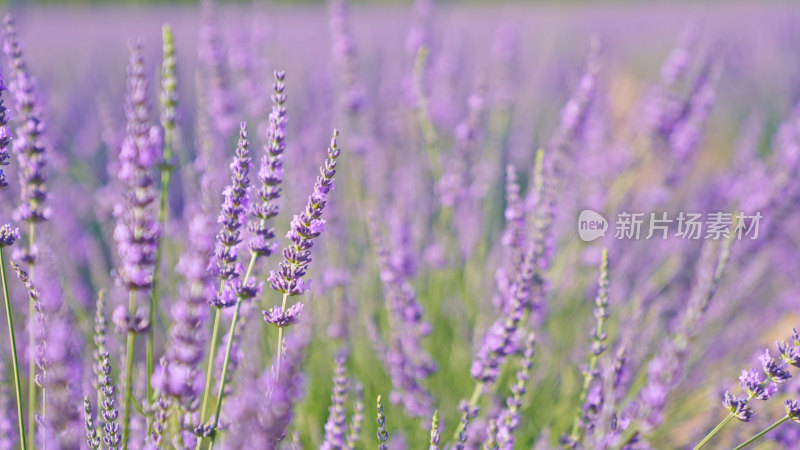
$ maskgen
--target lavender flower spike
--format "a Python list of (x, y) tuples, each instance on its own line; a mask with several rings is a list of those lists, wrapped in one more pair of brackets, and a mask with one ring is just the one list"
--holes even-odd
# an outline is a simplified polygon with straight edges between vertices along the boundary
[(439, 432), (439, 419), (438, 410), (435, 410), (433, 416), (430, 437), (430, 443), (429, 450), (439, 450), (440, 437)]
[(104, 377), (101, 383), (101, 390), (103, 395), (102, 414), (105, 423), (103, 429), (104, 432), (103, 441), (107, 449), (112, 450), (116, 450), (120, 444), (121, 440), (119, 433), (120, 424), (116, 422), (119, 414), (116, 407), (115, 394), (116, 388), (111, 377), (111, 373), (112, 369), (110, 364), (108, 351), (102, 355), (102, 370)]
[(334, 130), (330, 146), (327, 152), (327, 158), (321, 169), (312, 193), (309, 197), (306, 208), (298, 215), (294, 216), (287, 237), (292, 243), (283, 250), (284, 261), (280, 263), (278, 272), (272, 271), (269, 280), (273, 289), (289, 296), (302, 295), (309, 286), (309, 282), (303, 280), (311, 260), (311, 249), (313, 245), (313, 239), (319, 236), (324, 229), (324, 221), (321, 217), (329, 194), (334, 188), (334, 177), (336, 173), (337, 159), (342, 151), (337, 147), (338, 130)]
[(19, 229), (15, 228), (11, 228), (11, 225), (5, 224), (0, 227), (0, 248), (9, 247), (13, 245), (16, 241), (20, 239)]
[(498, 444), (500, 448), (507, 450), (514, 449), (514, 438), (513, 434), (519, 424), (520, 418), (520, 409), (522, 405), (522, 398), (526, 392), (526, 384), (530, 377), (530, 371), (533, 365), (535, 334), (529, 333), (527, 338), (524, 352), (522, 356), (521, 366), (516, 375), (516, 381), (511, 387), (512, 395), (506, 399), (506, 408), (500, 415), (498, 419)]
[[(18, 38), (14, 21), (11, 16), (6, 16), (4, 23), (4, 52), (12, 67), (12, 75), (9, 87), (15, 101), (14, 109), (17, 115), (18, 135), (14, 142), (14, 148), (18, 158), (20, 170), (20, 203), (14, 213), (15, 220), (33, 223), (44, 221), (50, 216), (50, 210), (45, 204), (47, 193), (46, 183), (47, 179), (45, 168), (46, 162), (45, 154), (46, 149), (42, 138), (45, 130), (41, 109), (37, 96), (35, 80), (29, 73), (23, 57), (22, 45)], [(22, 258), (32, 263), (34, 255), (30, 254)]]
[(118, 176), (125, 185), (127, 190), (124, 201), (115, 207), (117, 222), (114, 233), (121, 262), (120, 275), (123, 282), (129, 290), (149, 289), (153, 282), (153, 275), (159, 230), (152, 209), (155, 198), (153, 177), (151, 172), (161, 147), (161, 135), (157, 127), (151, 127), (148, 123), (148, 112), (146, 100), (147, 90), (141, 40), (131, 44), (131, 52), (128, 69), (127, 88), (125, 100), (126, 126), (126, 136), (122, 144), (119, 157), (120, 165)]
[(94, 422), (94, 420), (90, 402), (88, 397), (84, 397), (83, 403), (84, 407), (85, 427), (85, 431), (86, 441), (89, 448), (96, 450), (100, 448), (101, 440), (97, 432)]
[(281, 194), (280, 186), (283, 180), (283, 153), (285, 149), (286, 103), (287, 98), (284, 85), (285, 72), (277, 71), (274, 73), (275, 81), (273, 88), (274, 92), (272, 96), (273, 104), (272, 112), (269, 117), (269, 126), (267, 132), (267, 144), (265, 148), (266, 154), (262, 157), (261, 164), (258, 174), (258, 179), (261, 185), (256, 194), (259, 202), (254, 202), (250, 210), (254, 220), (250, 225), (249, 229), (253, 237), (250, 243), (250, 251), (257, 256), (271, 256), (276, 250), (278, 244), (269, 242), (275, 238), (275, 231), (267, 222), (278, 215), (279, 209), (277, 202)]
[(210, 301), (213, 307), (220, 308), (229, 307), (235, 305), (237, 299), (238, 289), (242, 289), (242, 293), (250, 287), (255, 287), (254, 283), (248, 283), (248, 286), (237, 286), (236, 282), (241, 277), (241, 266), (237, 264), (238, 256), (238, 247), (242, 240), (242, 229), (246, 224), (247, 220), (246, 215), (250, 201), (250, 187), (249, 172), (251, 165), (247, 124), (243, 121), (240, 125), (240, 134), (236, 154), (230, 167), (232, 173), (231, 182), (224, 190), (224, 199), (218, 221), (222, 226), (216, 238), (216, 245), (215, 252), (217, 277), (224, 283), (224, 287), (217, 296)]
[(2, 167), (8, 165), (9, 155), (8, 148), (11, 141), (11, 136), (8, 127), (8, 122), (7, 109), (4, 104), (2, 97), (3, 91), (7, 90), (1, 73), (0, 76), (0, 190), (1, 190), (8, 186), (6, 175)]
[(336, 357), (336, 366), (333, 381), (333, 391), (331, 397), (332, 404), (329, 409), (329, 414), (325, 428), (325, 435), (321, 450), (327, 450), (342, 449), (346, 448), (345, 436), (346, 434), (346, 414), (344, 403), (346, 399), (348, 388), (347, 386), (348, 382), (344, 365), (346, 361), (346, 354), (342, 353)]
[(386, 429), (386, 419), (383, 408), (382, 399), (381, 395), (378, 395), (377, 400), (377, 423), (378, 427), (377, 436), (380, 443), (378, 449), (381, 450), (388, 450), (388, 445), (386, 444), (388, 440), (389, 435)]
[(347, 448), (352, 450), (356, 448), (356, 443), (360, 440), (360, 436), (362, 427), (364, 407), (363, 398), (363, 388), (361, 384), (356, 384), (355, 391), (356, 396), (353, 415), (351, 421), (347, 438)]

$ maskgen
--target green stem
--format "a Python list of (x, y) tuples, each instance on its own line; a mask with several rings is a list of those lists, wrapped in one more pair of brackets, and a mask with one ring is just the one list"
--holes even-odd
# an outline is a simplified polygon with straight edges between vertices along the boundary
[[(133, 330), (128, 330), (127, 335), (126, 349), (125, 386), (125, 400), (123, 422), (122, 449), (127, 450), (128, 444), (128, 440), (130, 429), (130, 416), (132, 403), (133, 399), (132, 394), (132, 381), (135, 345), (135, 334)], [(136, 289), (130, 290), (129, 307), (129, 314), (132, 319), (134, 315), (136, 303)]]
[[(202, 404), (201, 403), (200, 416), (200, 424), (202, 425), (205, 420), (205, 415), (207, 408), (213, 372), (213, 362), (216, 351), (216, 343), (218, 339), (220, 321), (221, 317), (221, 309), (216, 307), (215, 316), (212, 334), (209, 350), (209, 355), (206, 373), (206, 378)], [(202, 442), (202, 437), (198, 437), (196, 447), (199, 450)]]
[[(151, 381), (154, 370), (154, 328), (155, 312), (159, 305), (160, 298), (158, 289), (159, 283), (159, 270), (163, 252), (161, 231), (157, 238), (151, 297), (149, 312), (149, 327), (147, 335), (146, 352), (147, 381), (146, 385), (147, 393), (147, 404), (150, 405), (154, 401)], [(161, 186), (158, 215), (158, 229), (163, 231), (168, 211), (168, 196), (172, 170), (170, 163), (172, 156), (172, 130), (168, 127), (164, 127), (164, 148), (163, 155), (164, 161), (161, 171)], [(150, 435), (152, 427), (151, 416), (147, 416), (147, 435)]]
[[(276, 379), (280, 378), (280, 371), (281, 365), (283, 344), (284, 338), (284, 327), (279, 327), (278, 334), (278, 341), (276, 369)], [(281, 308), (285, 313), (288, 296), (285, 292), (283, 295), (282, 304)]]
[(242, 302), (239, 298), (236, 304), (228, 337), (228, 341), (226, 347), (226, 351), (223, 364), (219, 387), (217, 402), (209, 445), (209, 450), (213, 448), (213, 446), (216, 434), (215, 432), (217, 427), (222, 407), (224, 391), (233, 343), (234, 340), (235, 330), (239, 317)]
[(695, 446), (693, 450), (698, 450), (702, 448), (720, 431), (735, 417), (733, 413), (729, 413), (717, 426), (713, 429)]
[[(33, 301), (29, 300), (29, 319), (32, 324), (28, 327), (29, 349), (29, 371), (28, 394), (28, 436), (31, 448), (33, 448), (35, 443), (35, 433), (36, 423), (35, 419), (37, 388), (35, 381), (34, 382), (36, 371), (34, 351), (35, 345), (35, 333), (33, 324), (35, 311)], [(33, 257), (34, 244), (35, 240), (35, 222), (29, 222), (28, 245), (28, 250), (31, 257)], [(33, 264), (31, 264), (29, 277), (33, 280)]]
[(774, 423), (751, 438), (734, 448), (734, 450), (739, 450), (744, 448), (755, 441), (762, 437), (769, 432), (775, 428), (776, 428), (788, 420), (789, 416), (787, 415), (780, 419)]
[[(201, 409), (201, 419), (200, 423), (202, 424), (205, 418), (205, 412), (207, 408), (208, 399), (210, 392), (211, 380), (213, 369), (213, 361), (216, 349), (216, 342), (218, 338), (221, 309), (217, 308), (215, 316), (214, 327), (212, 333), (211, 345), (209, 351), (209, 356), (204, 394)], [(225, 359), (223, 363), (222, 377), (220, 383), (220, 394), (217, 401), (216, 415), (213, 426), (212, 431), (216, 428), (218, 422), (222, 401), (222, 394), (224, 387), (228, 367), (233, 335), (236, 324), (238, 320), (239, 310), (241, 301), (237, 299), (236, 307), (230, 330)], [(249, 264), (242, 282), (246, 284), (252, 273), (257, 258), (257, 254), (252, 254)], [(200, 449), (202, 442), (202, 438), (197, 438), (196, 450)], [(213, 446), (214, 434), (212, 433), (210, 445)], [(220, 294), (224, 286), (224, 281), (220, 286)]]
[(21, 449), (26, 450), (27, 448), (23, 415), (22, 398), (22, 393), (19, 369), (19, 364), (11, 311), (10, 298), (6, 276), (4, 255), (1, 247), (0, 250), (0, 276), (2, 280), (3, 290), (7, 319), (12, 357), (16, 393), (17, 409), (17, 413), (19, 428)]

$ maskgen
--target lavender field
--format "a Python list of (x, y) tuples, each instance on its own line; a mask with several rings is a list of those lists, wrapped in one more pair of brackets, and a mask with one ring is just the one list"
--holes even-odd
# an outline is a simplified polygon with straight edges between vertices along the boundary
[(464, 4), (417, 0), (411, 3), (218, 4), (205, 0), (196, 5), (3, 6), (0, 65), (0, 256), (5, 320), (0, 332), (0, 449), (660, 449), (800, 449), (800, 307), (800, 27), (800, 6), (773, 2), (687, 4)]

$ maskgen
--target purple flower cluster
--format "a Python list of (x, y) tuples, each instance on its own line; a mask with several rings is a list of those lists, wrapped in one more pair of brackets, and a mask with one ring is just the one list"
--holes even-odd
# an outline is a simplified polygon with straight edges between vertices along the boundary
[(243, 121), (240, 126), (239, 140), (235, 156), (230, 166), (231, 172), (231, 182), (225, 189), (223, 193), (224, 198), (218, 220), (222, 226), (216, 238), (215, 254), (216, 262), (215, 270), (216, 276), (223, 282), (223, 287), (218, 294), (213, 297), (209, 303), (216, 308), (223, 308), (233, 306), (236, 302), (238, 297), (251, 298), (256, 295), (256, 285), (252, 280), (248, 280), (245, 286), (241, 280), (242, 268), (238, 261), (238, 248), (243, 239), (242, 233), (247, 221), (246, 214), (250, 204), (250, 185), (249, 172), (251, 165), (247, 124)]
[(285, 149), (286, 127), (286, 104), (287, 97), (285, 93), (285, 72), (277, 71), (274, 73), (275, 81), (273, 88), (274, 92), (272, 96), (273, 106), (269, 119), (269, 125), (266, 136), (268, 144), (264, 146), (266, 153), (262, 158), (258, 175), (258, 179), (261, 185), (256, 194), (260, 202), (253, 202), (251, 209), (254, 221), (250, 223), (249, 230), (253, 237), (250, 243), (250, 250), (257, 255), (269, 257), (277, 250), (277, 243), (271, 243), (275, 236), (275, 231), (267, 222), (278, 215), (280, 209), (276, 203), (281, 193), (280, 185), (283, 180), (283, 153)]
[(6, 174), (2, 167), (8, 165), (10, 156), (9, 155), (8, 148), (11, 142), (11, 135), (8, 126), (9, 119), (8, 115), (8, 111), (4, 103), (3, 92), (8, 90), (7, 89), (1, 73), (0, 76), (0, 191), (8, 186)]
[[(306, 207), (300, 214), (294, 216), (291, 222), (290, 229), (286, 236), (290, 243), (283, 251), (283, 260), (278, 271), (271, 271), (269, 279), (272, 289), (289, 296), (302, 295), (309, 287), (309, 282), (303, 279), (311, 262), (311, 249), (313, 245), (313, 239), (319, 236), (324, 229), (325, 222), (321, 216), (330, 193), (334, 188), (334, 177), (336, 173), (337, 160), (342, 150), (337, 146), (338, 130), (334, 130), (330, 146), (327, 151), (327, 159), (321, 167), (312, 193), (309, 197)], [(288, 311), (273, 311), (278, 315), (286, 315)], [(274, 317), (274, 314), (267, 313), (267, 317)]]
[(158, 127), (148, 125), (147, 84), (144, 72), (142, 41), (136, 41), (131, 46), (131, 54), (129, 62), (125, 105), (126, 125), (126, 136), (122, 144), (119, 156), (120, 164), (118, 176), (126, 189), (123, 202), (116, 205), (114, 212), (117, 222), (114, 233), (121, 264), (119, 272), (122, 281), (129, 290), (147, 289), (152, 286), (154, 265), (159, 232), (158, 225), (151, 210), (155, 199), (154, 182), (151, 170), (158, 161), (158, 153), (161, 147), (161, 134)]
[[(8, 87), (14, 98), (14, 109), (17, 125), (17, 135), (14, 141), (14, 150), (18, 157), (20, 189), (20, 203), (14, 213), (15, 220), (34, 223), (46, 220), (51, 213), (45, 202), (47, 198), (46, 147), (44, 139), (45, 125), (37, 93), (36, 82), (29, 72), (24, 58), (22, 46), (17, 35), (15, 23), (11, 16), (7, 16), (4, 21), (4, 52), (11, 65), (11, 81)], [(28, 255), (28, 259), (32, 259), (35, 255)]]

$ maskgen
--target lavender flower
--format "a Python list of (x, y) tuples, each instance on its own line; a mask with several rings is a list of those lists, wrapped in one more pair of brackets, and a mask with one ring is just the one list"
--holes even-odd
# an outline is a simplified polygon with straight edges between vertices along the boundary
[(753, 410), (748, 405), (748, 399), (744, 397), (737, 397), (728, 392), (725, 392), (722, 405), (727, 409), (738, 419), (745, 422), (749, 421), (753, 414)]
[(286, 234), (291, 243), (283, 251), (284, 260), (280, 264), (279, 271), (271, 271), (269, 279), (272, 289), (287, 295), (302, 295), (309, 286), (309, 282), (303, 280), (311, 260), (311, 249), (313, 245), (313, 239), (319, 236), (324, 229), (325, 222), (321, 217), (329, 194), (334, 188), (334, 177), (336, 173), (337, 159), (341, 152), (337, 145), (338, 130), (334, 130), (326, 160), (315, 183), (314, 190), (310, 196), (306, 207), (299, 215), (295, 215), (291, 223), (291, 230)]
[[(18, 156), (20, 180), (20, 203), (14, 213), (14, 218), (19, 221), (34, 223), (46, 220), (51, 213), (45, 202), (47, 198), (46, 152), (44, 140), (45, 126), (37, 92), (35, 79), (29, 74), (23, 53), (22, 46), (18, 38), (14, 21), (11, 16), (6, 16), (4, 23), (4, 52), (11, 65), (12, 75), (9, 87), (15, 101), (16, 120), (18, 124), (17, 136), (14, 140), (14, 150)], [(31, 254), (22, 259), (32, 262), (35, 255)]]
[(516, 375), (516, 381), (511, 387), (512, 394), (506, 398), (506, 409), (503, 410), (498, 418), (498, 430), (497, 435), (499, 447), (503, 449), (514, 449), (514, 438), (513, 434), (519, 424), (520, 418), (520, 409), (522, 405), (522, 398), (527, 390), (526, 385), (530, 377), (530, 371), (533, 365), (535, 334), (529, 333), (527, 337), (524, 351), (521, 362), (521, 366)]
[(354, 389), (356, 396), (353, 414), (349, 428), (349, 431), (347, 437), (347, 448), (351, 449), (355, 449), (356, 445), (360, 439), (362, 424), (364, 416), (363, 389), (362, 384), (356, 384)]
[(323, 443), (320, 448), (324, 450), (342, 449), (346, 448), (345, 436), (347, 431), (346, 418), (347, 420), (344, 404), (347, 395), (348, 387), (347, 388), (348, 381), (344, 365), (346, 361), (346, 354), (342, 353), (336, 357), (336, 366), (333, 381), (333, 391), (331, 397), (332, 404), (329, 408), (329, 415), (325, 427), (325, 435)]
[(438, 450), (440, 441), (439, 428), (439, 421), (438, 410), (435, 410), (433, 416), (430, 435), (430, 443), (429, 450)]
[(179, 260), (176, 269), (183, 276), (184, 281), (178, 285), (178, 297), (171, 307), (172, 321), (168, 331), (169, 341), (165, 356), (167, 364), (153, 374), (152, 384), (156, 390), (168, 396), (178, 399), (179, 404), (187, 413), (195, 410), (198, 406), (196, 400), (202, 394), (202, 374), (199, 366), (204, 356), (204, 325), (207, 320), (208, 310), (205, 306), (213, 288), (211, 284), (212, 278), (206, 269), (208, 258), (213, 248), (212, 223), (205, 214), (196, 211), (187, 213), (190, 238), (186, 251)]
[(241, 266), (237, 264), (238, 256), (238, 247), (242, 240), (242, 228), (247, 224), (246, 212), (250, 204), (250, 187), (249, 172), (251, 164), (247, 126), (243, 121), (240, 125), (240, 134), (236, 154), (230, 167), (232, 173), (230, 185), (224, 191), (224, 199), (218, 221), (222, 226), (217, 236), (215, 249), (216, 265), (216, 275), (224, 284), (224, 288), (211, 301), (212, 306), (219, 308), (231, 307), (236, 303), (237, 295), (255, 286), (254, 282), (250, 279), (245, 287), (235, 283), (241, 277)]
[(356, 52), (349, 28), (349, 11), (347, 0), (331, 0), (329, 7), (330, 11), (330, 25), (332, 37), (332, 47), (333, 59), (336, 66), (336, 72), (339, 77), (340, 98), (345, 113), (352, 116), (357, 114), (363, 106), (364, 93), (356, 77)]
[(85, 425), (85, 434), (89, 448), (96, 450), (100, 448), (101, 440), (95, 427), (91, 405), (88, 397), (84, 397), (83, 403), (84, 407)]
[(266, 222), (279, 214), (277, 202), (281, 193), (280, 185), (283, 180), (283, 159), (282, 155), (285, 149), (286, 108), (285, 104), (287, 99), (284, 81), (285, 73), (281, 71), (274, 72), (275, 81), (273, 88), (274, 92), (272, 96), (273, 104), (272, 112), (269, 117), (269, 126), (267, 132), (267, 144), (265, 148), (266, 153), (262, 158), (258, 176), (261, 185), (256, 195), (261, 202), (253, 202), (251, 213), (254, 219), (249, 228), (252, 238), (250, 244), (250, 251), (257, 255), (268, 257), (276, 251), (278, 243), (269, 243), (275, 236), (275, 230)]
[(129, 290), (147, 289), (152, 286), (156, 251), (159, 232), (157, 223), (151, 210), (155, 197), (151, 170), (157, 159), (158, 152), (161, 147), (161, 137), (158, 128), (149, 126), (147, 122), (149, 114), (146, 101), (147, 83), (144, 73), (144, 66), (141, 40), (131, 44), (131, 54), (129, 62), (125, 108), (127, 122), (126, 133), (119, 156), (120, 162), (119, 178), (128, 187), (123, 202), (115, 206), (115, 214), (117, 221), (114, 233), (121, 261), (120, 274), (122, 281)]
[[(162, 106), (161, 122), (165, 132), (170, 132), (176, 127), (176, 108), (178, 101), (175, 46), (172, 31), (168, 25), (164, 25), (162, 30), (163, 40), (163, 52), (162, 73), (160, 97), (160, 102)], [(164, 162), (169, 164), (169, 161)]]
[(9, 120), (7, 114), (7, 110), (2, 97), (3, 92), (7, 90), (6, 86), (1, 73), (0, 75), (0, 190), (1, 190), (8, 186), (6, 175), (2, 167), (8, 165), (9, 155), (8, 148), (11, 141), (11, 136), (8, 127)]
[(391, 402), (402, 404), (408, 414), (417, 417), (426, 417), (432, 412), (432, 395), (422, 386), (421, 381), (435, 372), (436, 366), (431, 357), (423, 348), (422, 339), (430, 333), (432, 327), (424, 319), (424, 311), (417, 299), (413, 288), (400, 270), (392, 263), (391, 254), (384, 243), (374, 216), (371, 224), (374, 246), (378, 255), (378, 261), (381, 271), (381, 279), (390, 319), (390, 341), (388, 351), (378, 353), (384, 355), (383, 361), (392, 380), (393, 388), (390, 398)]
[(478, 411), (470, 407), (468, 402), (464, 400), (460, 402), (458, 410), (461, 412), (460, 425), (458, 430), (456, 442), (454, 445), (454, 450), (463, 450), (468, 439), (468, 427), (471, 417), (476, 416)]
[(11, 228), (12, 225), (6, 224), (1, 226), (0, 227), (0, 248), (9, 247), (13, 245), (20, 237), (18, 228)]
[(796, 400), (786, 399), (784, 402), (786, 414), (790, 419), (796, 422), (800, 423), (800, 403)]
[(377, 400), (377, 425), (378, 427), (377, 436), (380, 443), (379, 446), (379, 450), (388, 450), (388, 446), (387, 444), (389, 437), (389, 435), (386, 429), (386, 418), (384, 412), (381, 395), (378, 395)]
[(120, 426), (116, 421), (119, 414), (116, 405), (115, 394), (116, 388), (111, 377), (111, 366), (108, 352), (104, 352), (102, 356), (102, 372), (104, 376), (101, 382), (101, 390), (103, 397), (102, 410), (101, 414), (104, 420), (103, 433), (104, 431), (103, 441), (108, 449), (112, 450), (116, 450), (120, 444), (121, 438), (119, 431)]
[(45, 378), (48, 365), (47, 352), (47, 345), (45, 337), (45, 333), (46, 325), (44, 312), (39, 292), (30, 279), (29, 274), (16, 263), (12, 261), (11, 265), (20, 281), (25, 285), (30, 302), (33, 306), (35, 317), (35, 325), (31, 323), (34, 328), (33, 336), (35, 341), (31, 343), (31, 356), (34, 360), (38, 370), (35, 376), (34, 381), (38, 387), (43, 388), (45, 385)]
[(159, 396), (155, 402), (154, 413), (152, 440), (153, 445), (157, 448), (161, 448), (165, 430), (168, 411), (170, 405), (168, 400), (166, 400), (164, 396)]

